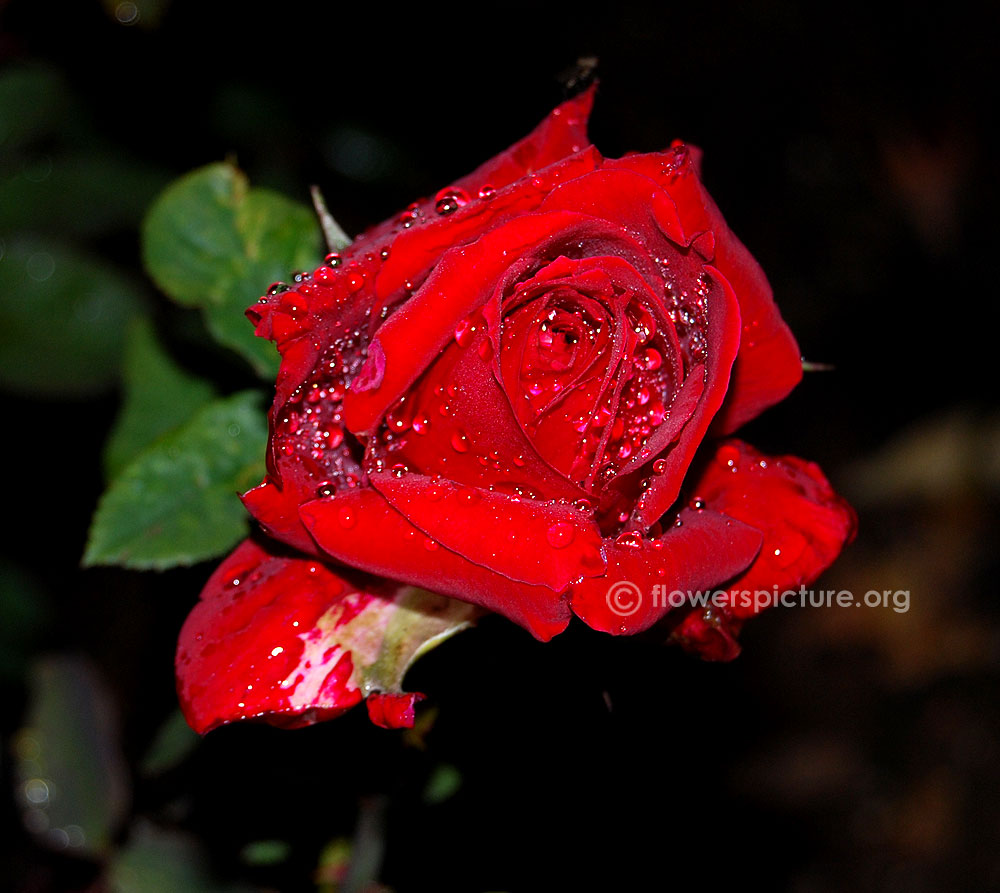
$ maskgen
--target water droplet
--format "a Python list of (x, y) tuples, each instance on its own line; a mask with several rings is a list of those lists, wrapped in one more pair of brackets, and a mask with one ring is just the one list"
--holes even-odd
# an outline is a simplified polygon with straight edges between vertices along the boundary
[(598, 481), (602, 484), (607, 484), (618, 474), (618, 468), (613, 464), (607, 464), (602, 468), (597, 476)]
[(464, 453), (468, 451), (469, 445), (465, 433), (457, 429), (451, 436), (450, 441), (452, 448), (459, 453)]
[(353, 528), (357, 523), (357, 518), (348, 506), (342, 506), (338, 512), (338, 520), (341, 525), (346, 528)]
[(475, 333), (475, 326), (470, 319), (464, 319), (455, 327), (454, 336), (456, 343), (462, 348), (467, 347), (471, 342)]
[(694, 509), (699, 511), (704, 509), (706, 504), (704, 499), (697, 497), (692, 500), (691, 505)]
[(489, 338), (484, 338), (479, 344), (477, 349), (480, 356), (484, 361), (488, 361), (491, 359), (493, 352), (492, 345)]
[(273, 296), (289, 290), (290, 286), (283, 282), (279, 281), (271, 284), (267, 290), (266, 294), (269, 296)]
[(546, 538), (551, 547), (557, 549), (567, 548), (573, 541), (575, 537), (575, 529), (572, 524), (565, 522), (556, 522), (549, 527), (546, 534)]
[(618, 535), (615, 540), (616, 545), (631, 548), (641, 548), (643, 541), (642, 536), (639, 532), (633, 531), (628, 531)]
[(435, 198), (435, 211), (440, 215), (447, 215), (452, 213), (467, 203), (469, 199), (468, 195), (463, 189), (455, 187), (451, 187), (440, 191)]
[(427, 537), (424, 541), (424, 548), (428, 551), (435, 551), (439, 549), (439, 544), (434, 539)]
[(404, 463), (396, 463), (390, 469), (390, 474), (397, 478), (401, 478), (407, 474), (408, 468)]
[(491, 184), (485, 184), (479, 189), (478, 194), (479, 198), (484, 199), (490, 198), (496, 193), (496, 189)]
[(331, 482), (323, 482), (317, 488), (316, 493), (317, 497), (322, 498), (328, 497), (334, 495), (336, 491), (334, 484)]
[(659, 475), (665, 473), (668, 467), (668, 461), (663, 458), (655, 460), (652, 467), (654, 473)]
[(723, 446), (718, 450), (717, 457), (719, 462), (729, 468), (734, 473), (738, 471), (738, 461), (740, 457), (740, 452), (736, 447), (730, 446)]
[(342, 263), (342, 259), (339, 253), (333, 252), (326, 255), (324, 259), (324, 264), (331, 268), (337, 267)]

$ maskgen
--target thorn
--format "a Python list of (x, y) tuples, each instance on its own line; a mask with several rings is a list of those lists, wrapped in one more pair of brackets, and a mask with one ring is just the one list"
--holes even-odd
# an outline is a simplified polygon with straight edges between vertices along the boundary
[(351, 240), (335, 220), (328, 210), (322, 194), (318, 186), (312, 185), (310, 189), (313, 205), (320, 222), (325, 241), (329, 252), (339, 251), (351, 245)]
[(567, 96), (573, 96), (581, 92), (592, 84), (596, 78), (596, 72), (599, 62), (598, 57), (594, 56), (579, 57), (574, 64), (560, 73), (558, 79), (562, 85)]
[(802, 359), (802, 368), (804, 372), (820, 372), (835, 371), (836, 367), (832, 364), (824, 363), (815, 363)]

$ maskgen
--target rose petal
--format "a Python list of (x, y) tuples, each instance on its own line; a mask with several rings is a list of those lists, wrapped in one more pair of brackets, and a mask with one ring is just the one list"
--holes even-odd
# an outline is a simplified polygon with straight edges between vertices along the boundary
[(679, 514), (680, 526), (672, 526), (661, 536), (651, 540), (634, 536), (605, 541), (608, 570), (605, 576), (588, 579), (573, 587), (570, 601), (574, 612), (592, 628), (614, 634), (633, 634), (649, 627), (677, 606), (667, 598), (674, 591), (685, 593), (707, 589), (733, 577), (749, 565), (760, 550), (762, 536), (758, 531), (741, 522), (712, 511), (692, 511), (686, 509)]
[(731, 432), (786, 396), (802, 378), (800, 350), (774, 301), (772, 290), (760, 266), (728, 226), (717, 206), (702, 184), (696, 165), (701, 153), (691, 147), (675, 144), (673, 151), (680, 160), (665, 164), (663, 153), (633, 155), (604, 162), (605, 168), (634, 170), (658, 181), (672, 198), (689, 234), (712, 233), (714, 237), (714, 265), (729, 281), (737, 298), (744, 323), (739, 354), (735, 363), (726, 402), (719, 412), (715, 427), (721, 434)]
[(756, 613), (767, 600), (753, 597), (753, 592), (778, 593), (810, 584), (834, 561), (845, 543), (853, 539), (857, 519), (851, 507), (834, 492), (816, 464), (794, 457), (767, 457), (737, 439), (721, 444), (690, 485), (691, 496), (712, 509), (738, 519), (762, 531), (764, 540), (758, 557), (748, 569), (729, 584), (730, 601), (706, 611), (693, 611), (678, 627), (673, 637), (687, 648), (715, 660), (734, 657), (735, 636), (743, 619)]
[(390, 474), (370, 474), (371, 481), (388, 502), (414, 525), (443, 546), (475, 563), (513, 580), (562, 592), (572, 582), (584, 577), (604, 573), (604, 562), (601, 552), (602, 537), (590, 514), (563, 503), (521, 498), (459, 485), (447, 480), (436, 481), (421, 475), (406, 474), (398, 478)]
[(298, 493), (291, 487), (282, 490), (269, 478), (241, 496), (242, 502), (251, 515), (268, 535), (277, 540), (311, 555), (320, 555), (315, 544), (298, 515)]
[(338, 716), (363, 699), (354, 673), (353, 653), (338, 642), (337, 629), (364, 611), (382, 612), (392, 603), (381, 596), (360, 591), (315, 560), (274, 554), (248, 539), (212, 575), (182, 629), (177, 656), (179, 695), (188, 722), (199, 734), (235, 720), (262, 718), (279, 725), (297, 726)]
[(413, 728), (415, 719), (415, 705), (426, 697), (420, 693), (372, 693), (366, 700), (366, 704), (371, 721), (377, 725), (386, 729)]
[(390, 463), (402, 463), (418, 473), (443, 475), (457, 482), (487, 489), (491, 486), (511, 494), (521, 493), (547, 499), (576, 500), (586, 494), (571, 481), (544, 462), (516, 419), (506, 396), (495, 377), (487, 357), (492, 355), (484, 319), (477, 314), (464, 330), (463, 345), (453, 341), (406, 396), (401, 412), (409, 426), (401, 436), (396, 434)]
[[(856, 516), (852, 508), (836, 494), (817, 465), (793, 456), (765, 456), (743, 441), (732, 439), (717, 447), (711, 459), (689, 485), (692, 496), (704, 501), (706, 506), (758, 528), (765, 534), (760, 554), (752, 566), (732, 584), (732, 589), (788, 589), (810, 584), (834, 561), (845, 543), (853, 538), (856, 527)], [(753, 610), (733, 607), (736, 617), (752, 614)]]
[(708, 298), (708, 322), (705, 388), (697, 405), (675, 444), (659, 459), (649, 487), (637, 504), (630, 523), (632, 529), (649, 529), (675, 501), (689, 467), (706, 434), (713, 418), (725, 399), (732, 365), (739, 346), (740, 316), (736, 298), (724, 277), (715, 272), (713, 279), (715, 284)]
[[(559, 212), (521, 216), (514, 225), (500, 226), (483, 235), (473, 244), (452, 248), (446, 252), (421, 288), (380, 327), (375, 338), (386, 358), (383, 378), (377, 387), (361, 391), (353, 389), (345, 397), (344, 409), (347, 426), (358, 434), (370, 434), (376, 427), (379, 419), (406, 391), (446, 345), (460, 323), (484, 304), (494, 285), (521, 255), (535, 251), (549, 239), (571, 240), (577, 231), (588, 226), (587, 218), (571, 213)], [(477, 271), (475, 276), (469, 276), (469, 269)]]
[(474, 563), (443, 546), (415, 526), (389, 504), (381, 494), (369, 487), (340, 492), (336, 497), (309, 502), (300, 508), (300, 515), (317, 544), (329, 555), (362, 570), (421, 586), (502, 614), (525, 628), (540, 640), (546, 641), (566, 628), (570, 614), (564, 595), (546, 587), (516, 582)]

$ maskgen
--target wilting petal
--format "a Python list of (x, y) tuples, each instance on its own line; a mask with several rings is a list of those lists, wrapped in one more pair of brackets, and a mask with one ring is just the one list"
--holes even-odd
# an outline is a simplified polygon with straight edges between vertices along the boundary
[(180, 701), (190, 725), (201, 734), (235, 720), (262, 719), (278, 726), (298, 727), (340, 715), (374, 691), (399, 694), (404, 672), (419, 650), (470, 624), (477, 612), (468, 605), (407, 587), (365, 578), (358, 583), (341, 576), (320, 561), (283, 554), (274, 545), (247, 540), (212, 575), (182, 630), (176, 660)]

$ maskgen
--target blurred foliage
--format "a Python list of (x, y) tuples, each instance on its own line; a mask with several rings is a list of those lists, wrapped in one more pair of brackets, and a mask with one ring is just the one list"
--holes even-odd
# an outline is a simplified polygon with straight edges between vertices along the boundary
[(126, 326), (140, 305), (141, 292), (111, 265), (56, 243), (40, 240), (16, 239), (5, 245), (0, 262), (0, 294), (5, 295), (4, 323), (0, 331), (0, 384), (9, 389), (30, 395), (47, 396), (88, 396), (105, 389), (116, 382)]
[(57, 849), (69, 848), (86, 856), (104, 856), (128, 810), (128, 776), (118, 737), (119, 723), (110, 694), (90, 662), (77, 656), (62, 655), (41, 660), (30, 674), (33, 686), (26, 722), (15, 737), (16, 773), (21, 796), (24, 822), (46, 844)]

